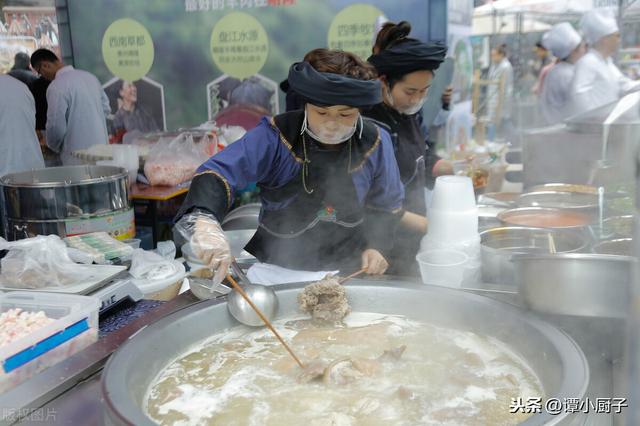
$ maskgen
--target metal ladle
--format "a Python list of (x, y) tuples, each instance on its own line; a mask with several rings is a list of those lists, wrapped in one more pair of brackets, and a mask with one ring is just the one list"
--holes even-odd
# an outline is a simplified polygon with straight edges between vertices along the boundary
[[(271, 321), (276, 315), (279, 303), (278, 298), (274, 291), (268, 286), (253, 284), (250, 282), (235, 260), (231, 263), (231, 267), (239, 279), (242, 284), (242, 289), (248, 297), (262, 313), (267, 320)], [(227, 302), (228, 310), (235, 319), (244, 324), (250, 326), (262, 326), (264, 322), (239, 291), (234, 287), (236, 291), (233, 291), (227, 295)]]
[[(250, 326), (262, 326), (263, 322), (253, 309), (238, 292), (223, 284), (213, 285), (212, 279), (195, 277), (189, 277), (191, 289), (195, 296), (203, 300), (215, 298), (227, 295), (227, 306), (229, 311), (234, 318), (243, 324)], [(271, 288), (266, 286), (253, 284), (251, 283), (235, 260), (231, 264), (231, 268), (237, 277), (246, 293), (268, 320), (272, 320), (275, 316), (277, 312), (279, 304), (277, 296)]]

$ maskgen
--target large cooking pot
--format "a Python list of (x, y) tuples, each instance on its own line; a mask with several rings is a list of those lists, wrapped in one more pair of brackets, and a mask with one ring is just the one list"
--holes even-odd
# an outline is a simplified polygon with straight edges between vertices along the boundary
[(535, 254), (514, 256), (513, 261), (516, 266), (516, 275), (521, 296), (525, 305), (536, 311), (552, 314), (588, 317), (621, 318), (627, 316), (633, 265), (636, 260), (631, 257), (593, 254)]
[[(509, 344), (525, 361), (540, 380), (548, 397), (568, 397), (583, 398), (589, 379), (588, 365), (582, 351), (572, 339), (555, 327), (516, 307), (484, 297), (456, 290), (390, 281), (383, 282), (354, 280), (347, 286), (349, 298), (354, 310), (392, 314), (404, 314), (411, 318), (446, 327), (456, 328), (494, 337)], [(237, 324), (228, 312), (224, 300), (211, 300), (196, 304), (170, 315), (143, 329), (117, 351), (109, 360), (102, 375), (102, 389), (106, 407), (105, 419), (108, 424), (129, 425), (154, 425), (144, 413), (142, 406), (147, 390), (159, 372), (194, 344)], [(304, 284), (289, 284), (275, 287), (280, 301), (279, 318), (297, 315), (296, 296)], [(544, 412), (531, 417), (522, 424), (529, 425), (555, 424), (570, 419), (568, 412), (553, 416)]]
[(557, 253), (576, 252), (584, 250), (588, 243), (586, 236), (580, 231), (568, 229), (513, 227), (500, 227), (487, 230), (481, 233), (481, 245), (482, 277), (484, 282), (511, 285), (516, 284), (515, 268), (511, 260), (514, 255), (523, 254), (533, 254), (550, 253), (552, 246)]
[(79, 234), (96, 231), (102, 231), (120, 233), (124, 236), (133, 228), (133, 213), (129, 199), (128, 172), (123, 168), (108, 166), (66, 166), (10, 174), (0, 178), (0, 185), (4, 202), (4, 217), (8, 225), (7, 234), (9, 239), (25, 238), (37, 234), (56, 234), (64, 237), (68, 234)]

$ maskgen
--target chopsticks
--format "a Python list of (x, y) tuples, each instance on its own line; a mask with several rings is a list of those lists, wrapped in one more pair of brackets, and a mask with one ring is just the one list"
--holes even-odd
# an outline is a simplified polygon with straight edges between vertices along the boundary
[(340, 278), (338, 281), (339, 284), (343, 284), (347, 281), (357, 276), (362, 274), (362, 273), (366, 272), (366, 269), (364, 268), (360, 270), (355, 272), (348, 276), (343, 278)]

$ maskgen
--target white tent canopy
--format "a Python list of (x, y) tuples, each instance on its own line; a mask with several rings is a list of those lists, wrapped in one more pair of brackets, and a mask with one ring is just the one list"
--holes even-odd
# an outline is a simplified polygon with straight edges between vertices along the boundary
[(518, 26), (518, 16), (515, 14), (501, 15), (495, 17), (495, 24), (494, 21), (494, 15), (474, 15), (473, 19), (472, 30), (473, 35), (508, 34), (519, 32), (537, 32), (548, 31), (552, 26), (530, 17), (523, 16), (520, 29)]
[(474, 15), (479, 15), (490, 14), (495, 11), (512, 12), (532, 12), (553, 14), (572, 13), (583, 13), (593, 8), (593, 0), (497, 0), (490, 3), (475, 8)]
[[(561, 16), (567, 14), (581, 14), (593, 8), (593, 0), (497, 0), (474, 9), (473, 24), (473, 35), (508, 34), (519, 32), (542, 32), (550, 29), (552, 25), (539, 19), (540, 15), (552, 15)], [(518, 27), (518, 19), (522, 19)]]

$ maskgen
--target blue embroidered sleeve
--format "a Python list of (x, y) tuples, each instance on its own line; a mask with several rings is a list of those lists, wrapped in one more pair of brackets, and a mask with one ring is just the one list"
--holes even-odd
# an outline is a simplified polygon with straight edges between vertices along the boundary
[(224, 217), (231, 206), (235, 192), (253, 182), (269, 186), (281, 186), (297, 175), (300, 165), (287, 146), (281, 139), (278, 131), (272, 127), (267, 119), (263, 118), (256, 128), (249, 131), (241, 138), (210, 158), (198, 168), (197, 172), (192, 182), (190, 190), (180, 211), (178, 217), (196, 208), (207, 210), (212, 213), (220, 220)]

